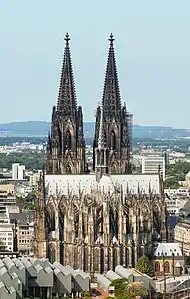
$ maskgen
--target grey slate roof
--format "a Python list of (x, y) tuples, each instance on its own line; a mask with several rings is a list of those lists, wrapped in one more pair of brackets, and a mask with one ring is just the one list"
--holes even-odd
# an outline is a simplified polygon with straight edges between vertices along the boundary
[(35, 212), (31, 210), (25, 210), (19, 213), (11, 213), (9, 214), (10, 218), (11, 223), (12, 222), (16, 220), (17, 222), (28, 223), (34, 222), (34, 214)]

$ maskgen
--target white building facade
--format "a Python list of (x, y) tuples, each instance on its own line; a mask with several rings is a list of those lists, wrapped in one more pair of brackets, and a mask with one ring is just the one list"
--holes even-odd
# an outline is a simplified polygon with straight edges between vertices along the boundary
[(160, 168), (160, 173), (162, 174), (163, 178), (164, 181), (165, 179), (165, 158), (159, 155), (157, 155), (153, 154), (155, 155), (143, 156), (142, 157), (142, 174), (157, 174), (159, 171)]
[(12, 164), (12, 180), (24, 180), (25, 176), (25, 165), (19, 165), (19, 163), (16, 163)]
[(13, 252), (13, 224), (10, 223), (10, 220), (8, 210), (6, 207), (5, 210), (1, 212), (0, 217), (0, 251), (8, 251)]

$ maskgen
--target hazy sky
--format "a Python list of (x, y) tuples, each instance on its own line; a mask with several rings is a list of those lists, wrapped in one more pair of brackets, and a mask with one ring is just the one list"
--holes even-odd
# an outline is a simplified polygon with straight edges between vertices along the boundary
[(111, 31), (115, 37), (116, 55), (122, 100), (126, 102), (129, 110), (134, 114), (134, 124), (171, 125), (175, 127), (190, 127), (190, 0), (161, 0), (157, 1), (149, 0), (98, 0), (94, 1), (86, 0), (34, 0), (30, 1), (22, 0), (0, 0), (0, 122), (32, 120), (50, 120), (52, 107), (57, 101), (58, 88), (64, 43), (64, 35), (68, 31), (71, 37), (71, 48), (78, 103), (83, 106), (84, 117), (85, 121), (94, 121), (94, 111), (101, 100), (108, 49), (108, 38)]

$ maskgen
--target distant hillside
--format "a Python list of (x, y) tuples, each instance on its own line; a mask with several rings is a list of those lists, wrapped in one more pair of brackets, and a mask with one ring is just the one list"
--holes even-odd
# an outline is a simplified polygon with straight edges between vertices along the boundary
[[(0, 124), (0, 136), (14, 137), (29, 136), (47, 136), (50, 127), (50, 123), (45, 121), (29, 121), (27, 122), (12, 122), (8, 123)], [(133, 125), (133, 138), (161, 138), (184, 137), (190, 137), (190, 130), (184, 129), (173, 129), (172, 127), (154, 126), (145, 126)], [(94, 122), (84, 122), (84, 131), (86, 138), (91, 138), (94, 133)]]

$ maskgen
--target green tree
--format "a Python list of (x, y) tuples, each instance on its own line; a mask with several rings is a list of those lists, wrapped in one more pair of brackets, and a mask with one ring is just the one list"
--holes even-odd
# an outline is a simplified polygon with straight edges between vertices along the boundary
[(178, 189), (180, 186), (178, 177), (170, 177), (166, 179), (164, 183), (164, 188), (168, 189), (172, 188), (170, 189)]
[(35, 203), (36, 196), (36, 192), (32, 191), (29, 193), (28, 194), (25, 198), (25, 201), (29, 203)]
[(125, 291), (127, 282), (128, 282), (126, 278), (120, 278), (122, 279), (118, 278), (120, 279), (116, 279), (112, 281), (111, 286), (114, 286), (115, 290), (115, 294), (116, 298), (118, 296)]
[(17, 197), (17, 202), (20, 208), (26, 210), (35, 210), (35, 204), (32, 202), (27, 200), (27, 196), (25, 197)]
[(142, 273), (149, 275), (150, 277), (154, 276), (153, 266), (152, 265), (150, 261), (147, 256), (142, 256), (138, 261), (136, 267), (136, 269)]
[(87, 299), (91, 298), (90, 293), (89, 291), (86, 291), (82, 292), (81, 296), (82, 294), (82, 298), (83, 297)]
[(186, 174), (190, 171), (190, 164), (189, 162), (185, 162), (179, 161), (174, 164), (171, 164), (166, 167), (166, 176), (169, 177), (178, 177), (180, 181), (184, 179)]
[(118, 299), (133, 299), (137, 296), (147, 296), (148, 294), (147, 290), (143, 287), (141, 285), (137, 285), (139, 286), (133, 284), (133, 285), (128, 283), (127, 279), (123, 278), (121, 279), (116, 279), (112, 281), (111, 286), (114, 286), (115, 290), (115, 298)]
[(11, 169), (13, 163), (18, 163), (22, 165), (25, 165), (27, 170), (35, 170), (42, 169), (45, 163), (45, 154), (43, 151), (39, 153), (35, 152), (27, 151), (29, 152), (19, 153), (13, 153), (6, 155), (8, 154), (0, 154), (0, 167), (2, 168), (6, 168)]

